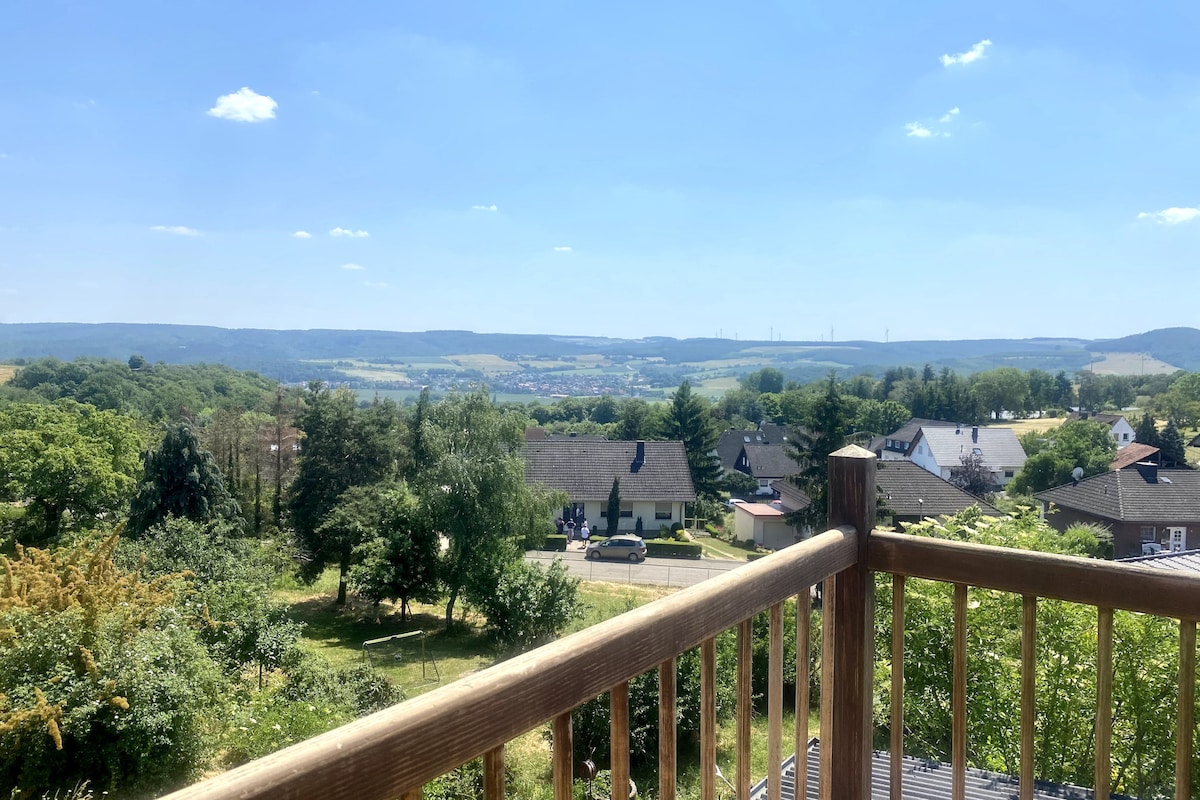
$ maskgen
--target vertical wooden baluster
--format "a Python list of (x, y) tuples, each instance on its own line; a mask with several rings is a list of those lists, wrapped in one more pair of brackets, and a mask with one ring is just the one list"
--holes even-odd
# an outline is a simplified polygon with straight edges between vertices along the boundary
[(751, 781), (751, 767), (750, 760), (751, 746), (752, 662), (752, 619), (748, 619), (739, 624), (737, 636), (737, 689), (736, 782), (736, 800), (749, 800)]
[(1022, 597), (1023, 615), (1021, 656), (1022, 661), (1021, 678), (1020, 800), (1033, 800), (1034, 780), (1035, 675), (1036, 653), (1036, 627), (1037, 597), (1027, 595)]
[(677, 771), (676, 702), (676, 661), (672, 658), (662, 663), (659, 668), (659, 800), (675, 800)]
[(782, 723), (783, 681), (783, 611), (781, 603), (770, 607), (769, 618), (768, 703), (768, 800), (781, 800), (782, 784)]
[(803, 800), (807, 797), (808, 777), (807, 745), (809, 736), (810, 694), (811, 667), (810, 662), (811, 588), (807, 587), (797, 596), (796, 665), (797, 685), (795, 715), (795, 759), (794, 764), (795, 772), (796, 800)]
[(1108, 800), (1110, 792), (1111, 772), (1112, 698), (1113, 664), (1112, 652), (1113, 634), (1113, 610), (1109, 608), (1098, 608), (1097, 645), (1097, 705), (1095, 721), (1095, 735), (1094, 796), (1096, 800)]
[(905, 577), (901, 575), (892, 575), (892, 645), (891, 668), (891, 702), (890, 773), (889, 794), (890, 800), (902, 800), (904, 740), (904, 650), (905, 618)]
[(505, 765), (504, 746), (502, 745), (487, 752), (484, 758), (484, 800), (504, 800), (505, 794)]
[(553, 751), (552, 760), (553, 764), (553, 787), (555, 800), (573, 800), (573, 747), (571, 714), (568, 712), (555, 718), (552, 723)]
[(700, 755), (701, 777), (701, 800), (716, 800), (716, 718), (715, 695), (715, 639), (710, 638), (701, 643), (701, 751)]
[(966, 749), (966, 636), (967, 588), (966, 584), (955, 584), (954, 589), (953, 685), (952, 692), (952, 800), (965, 800)]
[(629, 781), (629, 694), (628, 683), (622, 683), (610, 690), (610, 758), (611, 788), (613, 800), (627, 800)]
[(835, 679), (833, 648), (834, 615), (836, 600), (833, 577), (824, 580), (822, 589), (821, 622), (820, 706), (819, 712), (818, 793), (820, 800), (834, 800), (831, 787), (831, 774), (834, 767), (833, 750), (831, 745), (833, 720), (833, 687)]
[(1194, 711), (1196, 676), (1196, 621), (1183, 619), (1180, 623), (1179, 685), (1176, 742), (1175, 798), (1191, 798), (1191, 760), (1193, 756), (1194, 733)]

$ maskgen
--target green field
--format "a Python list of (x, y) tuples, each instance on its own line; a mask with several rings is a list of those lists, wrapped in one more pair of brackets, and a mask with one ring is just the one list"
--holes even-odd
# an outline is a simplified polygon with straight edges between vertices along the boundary
[[(354, 391), (360, 402), (372, 402), (377, 396), (381, 399), (390, 399), (400, 404), (410, 400), (415, 402), (421, 393), (421, 389), (359, 389)], [(524, 403), (539, 402), (545, 404), (550, 404), (556, 402), (558, 398), (528, 394), (502, 393), (492, 392), (492, 396), (500, 403)]]

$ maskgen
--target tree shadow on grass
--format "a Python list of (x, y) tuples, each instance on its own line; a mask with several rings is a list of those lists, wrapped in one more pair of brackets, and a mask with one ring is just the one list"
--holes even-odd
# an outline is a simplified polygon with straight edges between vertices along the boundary
[(303, 638), (340, 653), (340, 660), (361, 657), (363, 641), (418, 630), (426, 632), (426, 642), (439, 658), (494, 656), (495, 652), (486, 635), (475, 626), (458, 620), (447, 630), (441, 614), (434, 608), (417, 610), (407, 621), (401, 621), (399, 608), (386, 603), (379, 606), (351, 598), (344, 607), (333, 604), (329, 597), (322, 595), (291, 603), (288, 612), (290, 618), (304, 624)]

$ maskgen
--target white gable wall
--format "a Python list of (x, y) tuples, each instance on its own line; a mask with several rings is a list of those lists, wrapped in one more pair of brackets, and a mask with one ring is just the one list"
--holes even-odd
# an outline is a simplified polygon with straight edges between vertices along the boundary
[(1122, 416), (1111, 428), (1112, 435), (1117, 445), (1118, 449), (1122, 448), (1137, 440), (1135, 431), (1126, 418)]

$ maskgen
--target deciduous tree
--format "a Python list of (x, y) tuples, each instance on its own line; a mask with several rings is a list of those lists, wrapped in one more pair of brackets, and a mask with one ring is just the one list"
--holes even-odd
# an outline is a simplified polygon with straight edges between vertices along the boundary
[(105, 515), (123, 511), (134, 491), (140, 466), (139, 452), (143, 441), (132, 419), (69, 400), (61, 400), (51, 404), (14, 404), (0, 409), (0, 501), (25, 505), (24, 517), (16, 521), (18, 540), (30, 545), (53, 542), (61, 531), (81, 528)]
[(438, 536), (421, 518), (417, 499), (403, 482), (350, 490), (349, 495), (357, 495), (355, 503), (357, 513), (367, 520), (367, 536), (353, 550), (349, 578), (350, 584), (359, 594), (377, 604), (383, 600), (399, 601), (402, 621), (411, 615), (409, 604), (413, 601), (432, 602), (438, 595)]
[(433, 423), (428, 427), (431, 462), (415, 483), (426, 524), (446, 538), (442, 575), (447, 594), (446, 623), (451, 625), (456, 602), (466, 588), (477, 596), (495, 587), (505, 569), (521, 557), (523, 540), (533, 531), (545, 526), (562, 495), (526, 485), (521, 450), (524, 441), (525, 415), (495, 408), (482, 386), (466, 395), (449, 395), (433, 409)]

